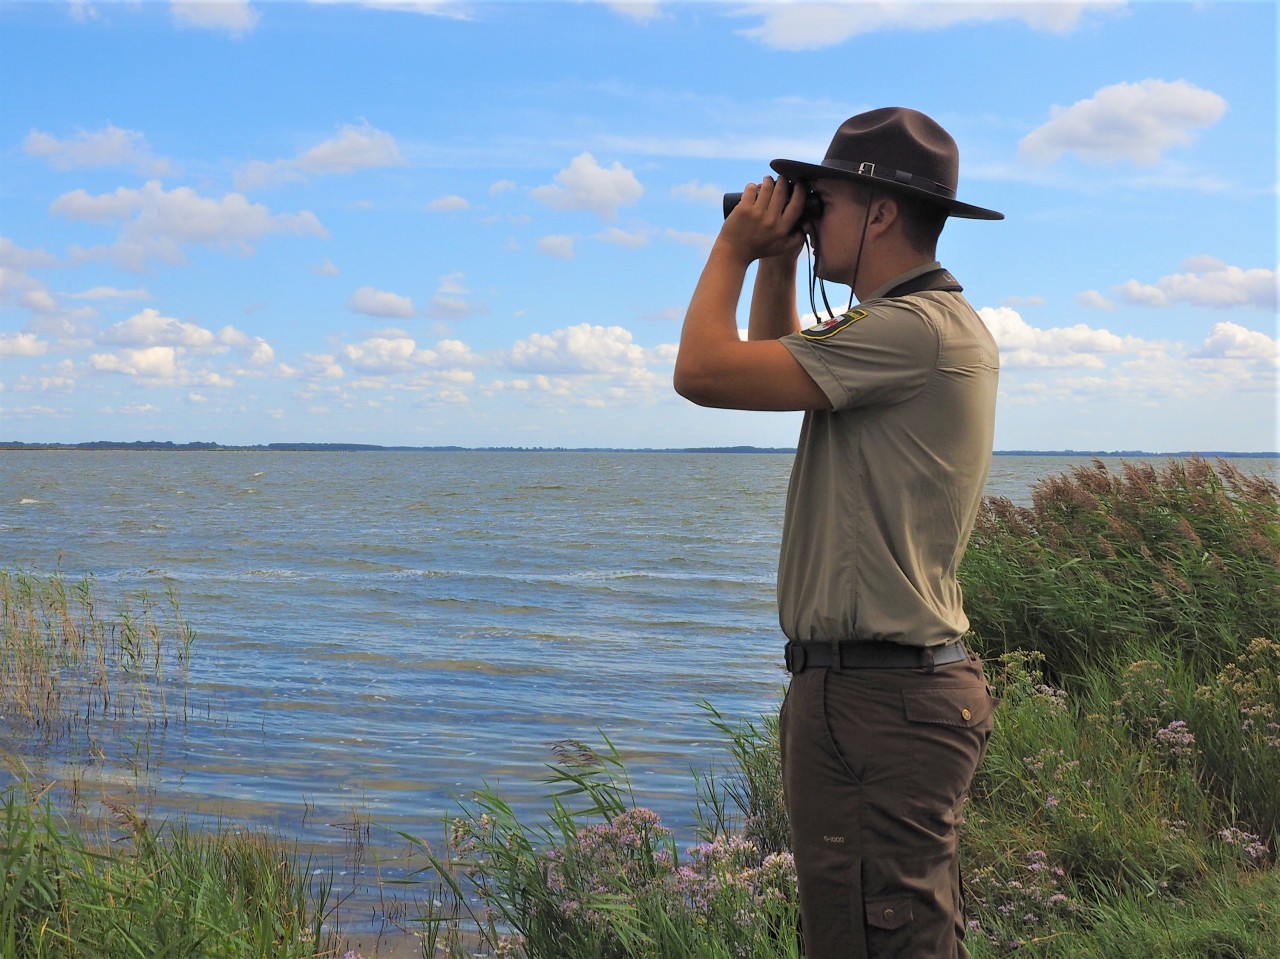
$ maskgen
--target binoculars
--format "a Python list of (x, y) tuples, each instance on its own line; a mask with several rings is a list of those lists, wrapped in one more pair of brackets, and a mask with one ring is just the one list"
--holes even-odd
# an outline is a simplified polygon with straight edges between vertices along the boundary
[[(822, 216), (823, 207), (821, 196), (808, 189), (807, 184), (793, 184), (793, 188), (802, 188), (806, 190), (804, 209), (800, 222), (814, 223)], [(726, 219), (741, 200), (743, 195), (741, 192), (723, 194), (723, 214)]]

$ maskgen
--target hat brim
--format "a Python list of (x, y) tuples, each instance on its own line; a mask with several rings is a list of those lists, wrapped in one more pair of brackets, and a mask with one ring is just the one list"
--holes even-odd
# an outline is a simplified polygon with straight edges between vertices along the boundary
[(791, 181), (810, 181), (818, 179), (839, 179), (864, 183), (891, 191), (913, 196), (945, 208), (949, 216), (988, 220), (1004, 220), (1003, 213), (939, 196), (934, 193), (905, 184), (892, 182), (881, 178), (823, 165), (783, 159), (774, 159), (770, 165), (773, 170)]

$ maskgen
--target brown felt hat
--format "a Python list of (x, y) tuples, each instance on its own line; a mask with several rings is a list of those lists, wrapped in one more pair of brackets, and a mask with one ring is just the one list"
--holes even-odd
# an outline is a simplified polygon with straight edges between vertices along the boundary
[(771, 167), (779, 174), (793, 181), (835, 178), (865, 182), (924, 200), (944, 207), (950, 216), (993, 220), (1004, 219), (1002, 213), (960, 202), (955, 197), (958, 180), (959, 152), (954, 139), (931, 118), (915, 110), (889, 106), (863, 113), (846, 120), (837, 131), (821, 164), (782, 159), (772, 160)]

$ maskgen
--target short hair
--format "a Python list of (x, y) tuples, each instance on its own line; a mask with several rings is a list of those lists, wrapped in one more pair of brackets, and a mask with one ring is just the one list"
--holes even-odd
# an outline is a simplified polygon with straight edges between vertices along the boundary
[(922, 198), (901, 194), (894, 194), (903, 223), (904, 236), (913, 248), (922, 253), (931, 253), (936, 251), (937, 242), (948, 215), (945, 208)]
[(936, 253), (937, 242), (948, 215), (945, 208), (924, 198), (881, 187), (876, 184), (843, 180), (851, 189), (852, 194), (860, 204), (869, 205), (880, 196), (890, 196), (896, 203), (905, 238), (913, 248), (922, 253)]

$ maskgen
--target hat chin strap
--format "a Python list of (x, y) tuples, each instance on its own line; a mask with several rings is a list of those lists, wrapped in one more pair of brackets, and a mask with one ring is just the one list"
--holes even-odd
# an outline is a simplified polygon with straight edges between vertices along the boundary
[[(812, 313), (816, 319), (817, 313), (814, 293), (815, 283), (820, 288), (822, 297), (829, 319), (835, 318), (826, 294), (824, 280), (817, 276), (820, 252), (815, 236), (810, 245), (810, 238), (806, 234), (806, 247), (811, 253), (809, 264), (809, 296)], [(859, 243), (859, 252), (855, 261), (849, 301), (846, 311), (851, 310), (856, 292), (856, 283), (865, 246), (865, 239), (869, 224), (870, 206), (876, 195), (873, 189), (868, 201)]]

